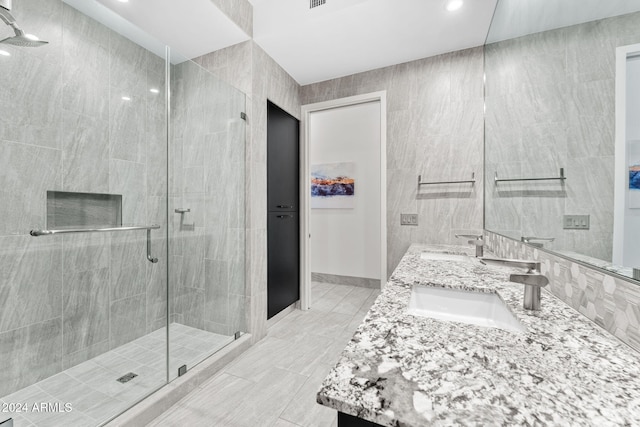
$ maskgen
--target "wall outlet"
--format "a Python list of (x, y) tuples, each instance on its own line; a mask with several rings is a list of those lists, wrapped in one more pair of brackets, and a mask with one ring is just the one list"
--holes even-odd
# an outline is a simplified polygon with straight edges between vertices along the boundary
[(571, 229), (588, 230), (590, 227), (590, 215), (564, 215), (563, 229)]
[(408, 225), (417, 226), (418, 224), (418, 214), (401, 214), (401, 225)]

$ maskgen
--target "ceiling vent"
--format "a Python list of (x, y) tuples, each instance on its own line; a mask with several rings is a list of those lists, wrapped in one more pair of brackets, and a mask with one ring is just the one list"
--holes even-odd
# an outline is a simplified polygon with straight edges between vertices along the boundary
[(310, 0), (310, 9), (323, 5), (326, 3), (326, 0)]

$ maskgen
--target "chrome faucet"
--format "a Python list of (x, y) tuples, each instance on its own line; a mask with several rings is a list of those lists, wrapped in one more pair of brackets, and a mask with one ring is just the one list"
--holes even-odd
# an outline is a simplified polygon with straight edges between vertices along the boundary
[(527, 269), (526, 273), (522, 274), (509, 274), (509, 281), (524, 284), (524, 292), (523, 307), (528, 310), (540, 311), (541, 303), (541, 288), (547, 285), (549, 281), (547, 277), (540, 273), (541, 263), (536, 261), (528, 261), (507, 259), (481, 258), (481, 262), (485, 264), (490, 264)]
[(483, 257), (483, 249), (484, 243), (483, 236), (482, 234), (476, 235), (459, 234), (455, 234), (456, 239), (457, 238), (464, 238), (473, 239), (468, 241), (468, 243), (474, 245), (476, 249), (476, 253), (475, 256), (478, 257)]
[(522, 236), (521, 239), (522, 242), (538, 248), (542, 248), (544, 244), (540, 242), (552, 242), (556, 239), (552, 237), (547, 238), (531, 236), (525, 237), (527, 236)]

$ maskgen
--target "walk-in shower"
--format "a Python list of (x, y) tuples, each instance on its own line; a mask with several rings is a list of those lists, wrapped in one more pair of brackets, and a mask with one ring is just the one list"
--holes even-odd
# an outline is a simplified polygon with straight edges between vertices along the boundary
[[(93, 4), (92, 11), (106, 11), (98, 0), (13, 0), (0, 0), (4, 20), (35, 32), (49, 43), (38, 49), (26, 49), (16, 41), (2, 46), (12, 54), (0, 57), (0, 273), (0, 409), (0, 425), (11, 417), (15, 426), (95, 426), (103, 424), (178, 377), (246, 332), (244, 276), (244, 202), (245, 96), (193, 62), (164, 47), (154, 48), (121, 35), (128, 22), (117, 21), (79, 10), (75, 6)], [(1, 26), (0, 39), (10, 32), (10, 27)], [(14, 6), (8, 16), (5, 6)]]

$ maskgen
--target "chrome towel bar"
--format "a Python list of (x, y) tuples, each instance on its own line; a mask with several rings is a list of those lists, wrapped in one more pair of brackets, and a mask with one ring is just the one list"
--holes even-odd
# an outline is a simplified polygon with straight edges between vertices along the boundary
[(472, 185), (476, 182), (475, 175), (475, 171), (472, 175), (471, 180), (449, 181), (427, 182), (422, 182), (421, 179), (421, 175), (418, 176), (418, 186), (425, 185), (429, 185), (450, 184), (458, 184), (471, 183)]
[(151, 254), (151, 229), (160, 229), (160, 225), (151, 225), (149, 226), (130, 226), (116, 227), (94, 228), (59, 229), (45, 230), (31, 230), (30, 235), (34, 237), (45, 236), (49, 236), (59, 234), (93, 233), (94, 232), (117, 232), (122, 231), (145, 230), (147, 231), (147, 259), (153, 263), (158, 263), (158, 258), (152, 257)]
[(498, 176), (497, 171), (495, 172), (494, 179), (495, 183), (502, 182), (526, 181), (534, 181), (555, 180), (559, 180), (563, 181), (567, 179), (564, 174), (564, 168), (560, 168), (560, 176), (556, 177), (533, 178), (526, 178), (504, 179), (499, 179)]

